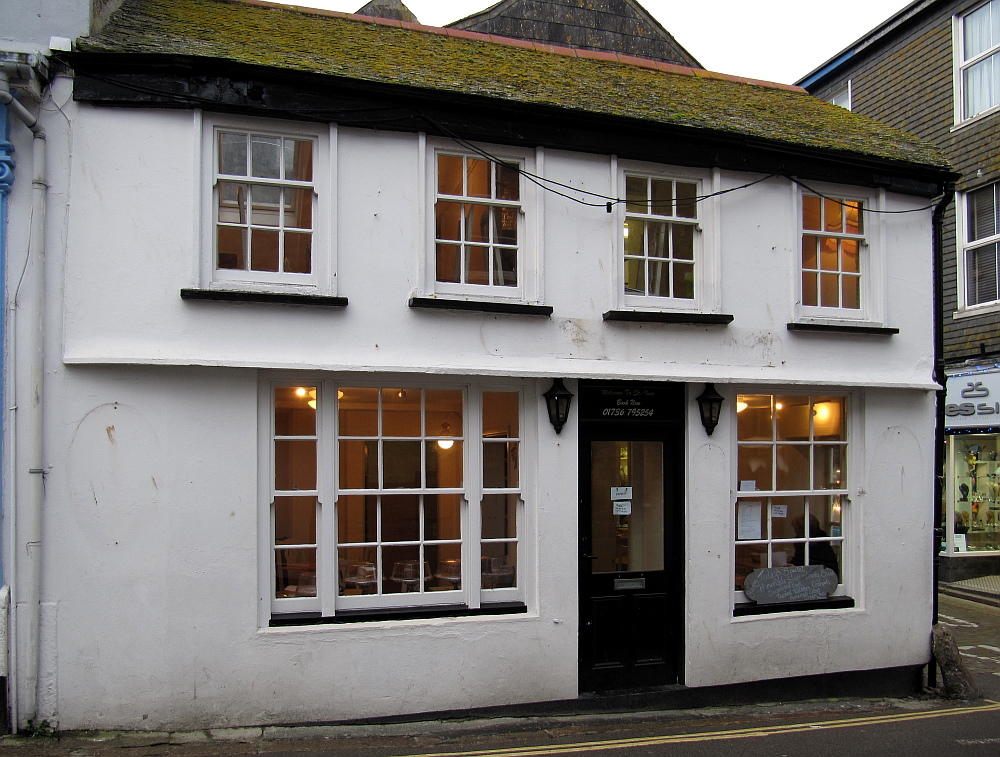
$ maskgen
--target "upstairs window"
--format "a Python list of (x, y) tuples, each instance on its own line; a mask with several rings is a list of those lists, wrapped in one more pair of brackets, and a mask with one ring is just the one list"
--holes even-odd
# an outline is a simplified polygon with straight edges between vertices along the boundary
[(801, 302), (803, 307), (820, 309), (825, 314), (858, 317), (863, 305), (863, 273), (862, 254), (865, 243), (863, 220), (864, 203), (857, 199), (803, 195), (802, 202)]
[(303, 124), (255, 120), (244, 123), (239, 119), (206, 115), (205, 142), (206, 180), (211, 183), (205, 204), (206, 229), (203, 280), (224, 287), (313, 291), (331, 289), (332, 253), (328, 243), (334, 199), (330, 190), (329, 157), (330, 128)]
[(848, 110), (852, 110), (852, 82), (849, 80), (831, 94), (827, 101), (831, 103)]
[(1000, 240), (1000, 224), (998, 217), (1000, 185), (994, 184), (966, 194), (966, 233), (963, 248), (966, 285), (965, 289), (966, 305), (971, 306), (995, 302), (1000, 299), (998, 288), (998, 244)]
[(626, 297), (661, 298), (683, 306), (692, 304), (696, 297), (696, 277), (698, 234), (698, 183), (643, 175), (625, 174), (626, 200), (623, 236), (624, 254), (624, 288)]
[(438, 291), (520, 297), (523, 275), (523, 241), (520, 176), (517, 163), (500, 162), (470, 155), (438, 153), (436, 157), (435, 244), (435, 277)]
[(961, 119), (969, 119), (1000, 104), (1000, 2), (993, 0), (960, 18), (958, 24), (960, 30), (957, 51), (959, 62), (961, 101)]

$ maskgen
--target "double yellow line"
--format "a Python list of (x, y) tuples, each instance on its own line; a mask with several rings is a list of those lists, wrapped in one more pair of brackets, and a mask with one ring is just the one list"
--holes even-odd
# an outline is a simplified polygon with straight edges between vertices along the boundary
[(849, 728), (886, 723), (917, 721), (966, 714), (1000, 711), (1000, 702), (987, 700), (986, 704), (967, 707), (951, 708), (926, 712), (892, 714), (784, 725), (775, 725), (741, 729), (614, 740), (582, 742), (548, 746), (523, 747), (455, 752), (417, 753), (421, 757), (532, 757), (546, 755), (562, 755), (593, 751), (604, 751), (676, 743), (686, 743), (758, 737), (781, 734), (806, 732), (825, 729)]

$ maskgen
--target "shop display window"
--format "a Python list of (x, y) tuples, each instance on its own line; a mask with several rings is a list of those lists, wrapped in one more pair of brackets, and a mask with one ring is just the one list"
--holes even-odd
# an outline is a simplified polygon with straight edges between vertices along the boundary
[(949, 444), (950, 485), (948, 489), (948, 505), (946, 518), (950, 521), (950, 553), (1000, 551), (1000, 534), (997, 527), (1000, 514), (1000, 434), (969, 434), (950, 437)]

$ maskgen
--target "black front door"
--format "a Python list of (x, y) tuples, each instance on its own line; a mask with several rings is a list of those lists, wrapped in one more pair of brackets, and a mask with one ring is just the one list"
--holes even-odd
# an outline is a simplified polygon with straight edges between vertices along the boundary
[(683, 468), (683, 386), (667, 384), (607, 383), (580, 383), (580, 684), (583, 691), (630, 689), (678, 683), (680, 670), (682, 604), (684, 587), (680, 549), (681, 475)]

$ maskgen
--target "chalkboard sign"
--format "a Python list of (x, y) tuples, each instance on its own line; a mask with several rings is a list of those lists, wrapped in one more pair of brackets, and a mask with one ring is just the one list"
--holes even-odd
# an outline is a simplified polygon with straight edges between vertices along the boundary
[(636, 382), (618, 382), (606, 384), (587, 384), (581, 381), (579, 412), (581, 420), (588, 421), (643, 423), (681, 420), (683, 408), (683, 386), (678, 384), (644, 384)]
[(760, 604), (768, 604), (807, 601), (827, 598), (839, 583), (836, 573), (828, 567), (818, 565), (778, 568), (767, 568), (755, 570), (744, 580), (744, 592), (748, 598)]

